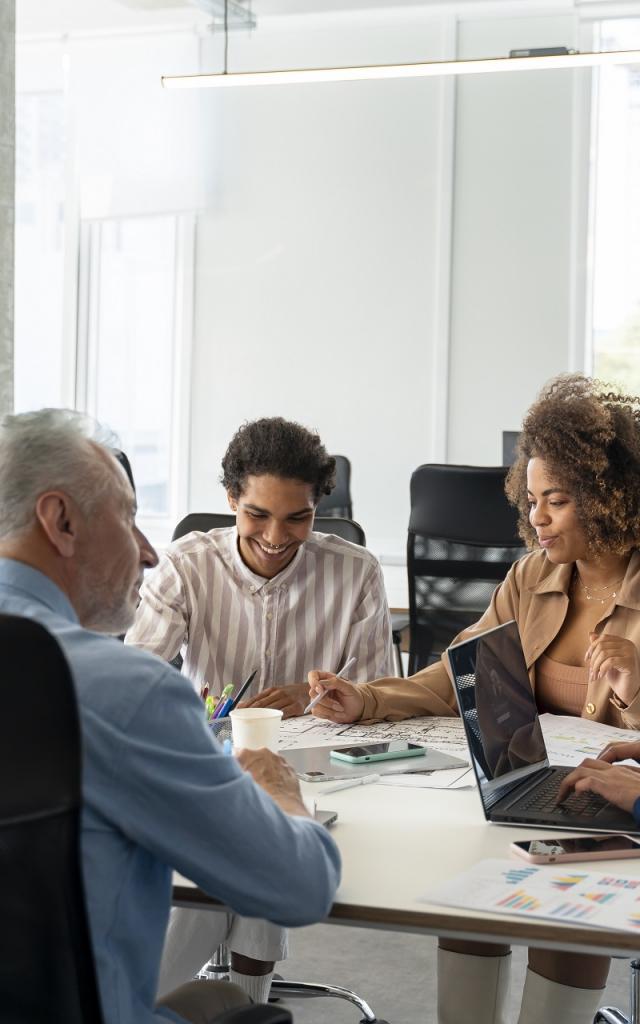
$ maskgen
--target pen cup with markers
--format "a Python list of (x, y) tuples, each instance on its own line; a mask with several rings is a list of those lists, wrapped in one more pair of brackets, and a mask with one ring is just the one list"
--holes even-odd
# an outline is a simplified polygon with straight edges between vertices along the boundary
[(229, 716), (218, 720), (212, 719), (209, 721), (208, 725), (213, 734), (222, 745), (226, 739), (230, 741), (232, 740), (232, 725)]

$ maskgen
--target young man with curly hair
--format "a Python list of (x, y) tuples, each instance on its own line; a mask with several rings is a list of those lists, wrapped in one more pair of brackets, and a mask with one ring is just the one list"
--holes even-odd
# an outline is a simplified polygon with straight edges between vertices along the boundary
[[(317, 501), (334, 485), (335, 460), (328, 455), (317, 434), (277, 416), (246, 423), (235, 433), (223, 459), (221, 480), (236, 521), (236, 527), (191, 533), (171, 545), (143, 587), (136, 620), (125, 641), (171, 660), (181, 651), (184, 673), (199, 690), (206, 684), (215, 696), (231, 681), (237, 685), (255, 668), (259, 669), (247, 703), (283, 709), (284, 717), (301, 714), (308, 701), (307, 674), (320, 664), (338, 672), (350, 657), (356, 658), (350, 677), (358, 682), (390, 672), (393, 664), (390, 621), (380, 565), (367, 550), (333, 536), (312, 532)], [(165, 948), (160, 994), (189, 979), (224, 940), (232, 951), (232, 977), (256, 1001), (267, 1000), (274, 962), (286, 956), (286, 931), (267, 922), (235, 917), (227, 930), (223, 916), (191, 911), (173, 911)]]
[[(507, 496), (520, 512), (520, 531), (531, 552), (514, 564), (480, 620), (453, 640), (453, 644), (515, 618), (539, 710), (570, 714), (624, 728), (640, 729), (640, 398), (618, 394), (598, 382), (576, 374), (559, 377), (547, 385), (524, 419), (516, 460), (507, 478)], [(364, 718), (399, 719), (423, 714), (452, 715), (457, 713), (446, 657), (406, 680), (383, 678), (356, 688), (326, 672), (311, 673), (310, 693), (328, 691), (313, 713), (341, 723)], [(592, 1019), (610, 968), (608, 958), (531, 950), (519, 1024), (581, 1024)], [(441, 1024), (472, 1018), (476, 1024), (502, 1024), (509, 966), (509, 949), (440, 940), (438, 1018)]]

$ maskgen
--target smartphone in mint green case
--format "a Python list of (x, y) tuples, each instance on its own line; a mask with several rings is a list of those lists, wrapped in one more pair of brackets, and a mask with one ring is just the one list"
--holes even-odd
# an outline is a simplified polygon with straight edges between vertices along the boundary
[(365, 745), (337, 748), (330, 751), (330, 757), (339, 760), (345, 761), (354, 764), (391, 759), (418, 756), (424, 756), (426, 748), (421, 745), (399, 740), (369, 744)]

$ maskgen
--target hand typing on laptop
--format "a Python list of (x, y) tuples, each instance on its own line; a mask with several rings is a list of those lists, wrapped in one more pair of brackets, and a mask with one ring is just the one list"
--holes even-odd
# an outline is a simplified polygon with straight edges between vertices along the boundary
[(640, 767), (615, 764), (617, 761), (640, 758), (640, 742), (612, 744), (605, 749), (598, 759), (586, 759), (562, 781), (558, 793), (558, 804), (564, 802), (573, 792), (580, 793), (592, 792), (597, 794), (618, 807), (633, 814), (637, 821), (640, 821)]
[(601, 752), (598, 756), (598, 761), (605, 761), (611, 764), (621, 761), (628, 760), (640, 761), (640, 742), (634, 741), (628, 742), (620, 742), (608, 744)]

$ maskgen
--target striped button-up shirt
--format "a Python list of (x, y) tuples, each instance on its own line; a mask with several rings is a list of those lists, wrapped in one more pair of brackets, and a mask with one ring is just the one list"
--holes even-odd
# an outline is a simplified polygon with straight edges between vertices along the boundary
[(348, 674), (351, 680), (360, 682), (391, 674), (393, 667), (390, 620), (380, 565), (370, 552), (335, 536), (313, 533), (297, 552), (289, 565), (270, 581), (255, 574), (244, 564), (239, 553), (236, 527), (189, 534), (171, 545), (142, 587), (140, 607), (125, 642), (153, 652), (169, 661), (181, 652), (184, 672), (199, 690), (206, 684), (215, 695), (230, 681), (238, 686), (256, 667), (259, 671), (247, 697), (267, 687), (306, 682), (308, 672), (314, 668), (337, 672), (352, 655), (357, 660)]

